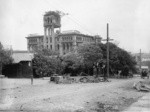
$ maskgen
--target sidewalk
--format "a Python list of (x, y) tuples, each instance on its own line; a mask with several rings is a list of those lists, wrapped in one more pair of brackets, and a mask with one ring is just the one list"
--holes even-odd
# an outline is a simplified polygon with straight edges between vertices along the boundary
[(136, 102), (135, 103), (130, 106), (132, 107), (130, 107), (126, 110), (122, 112), (150, 112), (150, 93), (149, 93), (145, 96), (144, 96)]

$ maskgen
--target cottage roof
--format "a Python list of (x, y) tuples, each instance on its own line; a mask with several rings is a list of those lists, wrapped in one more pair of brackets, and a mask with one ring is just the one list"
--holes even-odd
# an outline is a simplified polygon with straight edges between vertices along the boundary
[(33, 57), (33, 53), (29, 53), (28, 51), (14, 51), (12, 55), (13, 60), (14, 58), (14, 63), (19, 63), (21, 61), (31, 61), (31, 60)]
[(33, 37), (38, 38), (36, 37), (40, 38), (43, 38), (45, 36), (43, 35), (34, 34), (30, 34), (25, 38), (35, 38)]

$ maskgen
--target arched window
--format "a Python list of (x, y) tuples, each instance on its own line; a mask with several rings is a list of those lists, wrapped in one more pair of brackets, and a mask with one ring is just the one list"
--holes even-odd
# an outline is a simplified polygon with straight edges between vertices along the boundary
[(59, 51), (59, 45), (58, 43), (57, 48)]
[(47, 21), (48, 24), (50, 19), (50, 18), (48, 16)]

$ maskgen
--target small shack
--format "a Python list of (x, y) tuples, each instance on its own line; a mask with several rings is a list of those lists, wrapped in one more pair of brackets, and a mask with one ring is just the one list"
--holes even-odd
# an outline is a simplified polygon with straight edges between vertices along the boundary
[(4, 66), (2, 71), (5, 76), (11, 78), (27, 78), (31, 77), (31, 74), (35, 75), (33, 76), (36, 77), (34, 71), (35, 70), (32, 70), (31, 64), (30, 64), (33, 57), (33, 53), (29, 53), (28, 51), (13, 51), (12, 58), (13, 56), (14, 62), (12, 64), (6, 65)]

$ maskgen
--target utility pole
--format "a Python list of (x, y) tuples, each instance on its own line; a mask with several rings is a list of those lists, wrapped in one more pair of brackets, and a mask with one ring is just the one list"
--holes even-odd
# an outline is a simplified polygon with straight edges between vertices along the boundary
[(102, 40), (108, 42), (106, 43), (107, 45), (107, 78), (109, 78), (109, 41), (112, 41), (114, 39), (110, 39), (109, 36), (109, 24), (107, 22), (107, 39)]
[(141, 71), (141, 67), (142, 59), (141, 52), (141, 48), (140, 51), (140, 73)]
[(31, 85), (33, 85), (33, 61), (32, 63), (33, 57), (31, 53), (29, 48), (28, 52), (31, 59), (31, 62), (29, 62), (29, 66), (31, 69), (31, 77), (30, 75), (31, 81)]

